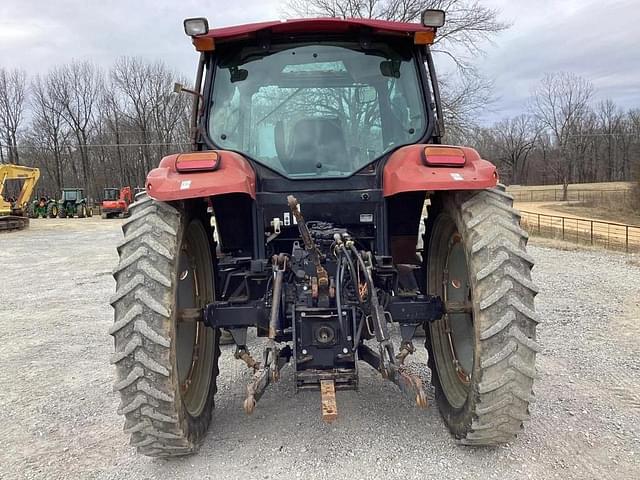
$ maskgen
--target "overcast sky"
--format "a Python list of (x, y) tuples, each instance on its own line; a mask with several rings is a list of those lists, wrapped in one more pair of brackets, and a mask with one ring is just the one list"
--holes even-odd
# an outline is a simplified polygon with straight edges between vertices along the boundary
[[(188, 78), (193, 78), (196, 56), (182, 29), (182, 19), (191, 16), (207, 16), (212, 27), (281, 18), (281, 2), (277, 0), (212, 0), (208, 2), (197, 0), (164, 1), (160, 0), (48, 0), (0, 0), (0, 66), (24, 68), (30, 74), (45, 72), (56, 64), (76, 59), (89, 59), (107, 67), (120, 55), (131, 55), (163, 60)], [(495, 102), (482, 123), (518, 114), (524, 110), (531, 91), (546, 72), (571, 71), (590, 79), (596, 88), (598, 99), (611, 98), (624, 109), (640, 107), (640, 0), (614, 0), (606, 2), (591, 0), (484, 0), (484, 4), (501, 10), (501, 19), (512, 24), (511, 28), (497, 37), (494, 43), (485, 45), (486, 56), (476, 59), (480, 69), (487, 77), (495, 79)]]

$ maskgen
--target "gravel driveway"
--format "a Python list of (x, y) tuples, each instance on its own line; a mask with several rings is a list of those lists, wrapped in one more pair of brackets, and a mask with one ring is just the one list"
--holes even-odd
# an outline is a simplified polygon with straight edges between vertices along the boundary
[(212, 427), (199, 455), (170, 461), (137, 457), (122, 430), (123, 420), (115, 413), (120, 399), (112, 391), (112, 339), (106, 333), (113, 319), (108, 300), (115, 286), (110, 272), (116, 261), (115, 244), (120, 240), (120, 221), (95, 219), (33, 220), (30, 230), (0, 235), (0, 262), (3, 279), (0, 300), (0, 478), (199, 479), (260, 479), (293, 478), (404, 479), (423, 478), (444, 479), (635, 479), (640, 478), (640, 263), (624, 255), (601, 251), (566, 251), (535, 245), (529, 250), (538, 262), (533, 275), (541, 290), (536, 305), (544, 321), (539, 327), (539, 340), (543, 348), (538, 363), (541, 377), (535, 386), (536, 400), (524, 433), (512, 444), (497, 448), (471, 449), (459, 446), (446, 430), (435, 406), (421, 412), (402, 398), (395, 387), (363, 364), (360, 392), (338, 392), (339, 420), (330, 426), (321, 422), (319, 394), (311, 391), (294, 396), (291, 373), (285, 368), (281, 381), (269, 389), (250, 418), (241, 409), (243, 389), (250, 373), (233, 359), (231, 347), (222, 347), (220, 388)]

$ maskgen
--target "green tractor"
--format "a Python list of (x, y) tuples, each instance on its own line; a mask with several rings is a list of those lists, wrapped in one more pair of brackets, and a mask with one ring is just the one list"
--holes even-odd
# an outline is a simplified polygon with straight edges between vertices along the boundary
[(83, 189), (77, 188), (66, 188), (62, 190), (62, 198), (58, 202), (57, 206), (59, 218), (74, 217), (83, 218), (92, 216), (92, 211), (89, 207)]
[(43, 196), (38, 199), (33, 200), (29, 206), (28, 212), (30, 218), (34, 219), (39, 218), (53, 218), (57, 216), (58, 212), (56, 201), (47, 197)]

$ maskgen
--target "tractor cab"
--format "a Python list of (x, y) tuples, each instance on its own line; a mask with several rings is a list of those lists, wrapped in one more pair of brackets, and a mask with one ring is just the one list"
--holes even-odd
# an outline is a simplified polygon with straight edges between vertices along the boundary
[(101, 215), (103, 219), (113, 218), (117, 216), (124, 217), (128, 216), (128, 207), (133, 200), (131, 188), (127, 186), (120, 189), (114, 188), (104, 188), (103, 201), (101, 207)]
[(290, 179), (346, 178), (353, 175), (391, 150), (420, 141), (426, 135), (429, 122), (428, 104), (424, 99), (418, 57), (413, 44), (400, 41), (383, 43), (372, 39), (366, 48), (362, 48), (357, 35), (332, 41), (271, 44), (267, 52), (258, 45), (236, 45), (216, 66), (216, 73), (208, 110), (208, 136), (222, 149), (236, 151), (251, 158), (264, 167)]
[(88, 202), (84, 195), (84, 190), (81, 188), (63, 188), (62, 191), (61, 198), (58, 202), (57, 209), (57, 216), (60, 218), (71, 218), (75, 216), (79, 218), (92, 217), (92, 210), (88, 207)]
[(103, 194), (103, 200), (108, 201), (113, 201), (118, 200), (119, 196), (120, 190), (116, 188), (105, 188)]
[(72, 189), (62, 189), (62, 201), (66, 203), (67, 202), (76, 202), (82, 199), (84, 195), (82, 189), (70, 188)]

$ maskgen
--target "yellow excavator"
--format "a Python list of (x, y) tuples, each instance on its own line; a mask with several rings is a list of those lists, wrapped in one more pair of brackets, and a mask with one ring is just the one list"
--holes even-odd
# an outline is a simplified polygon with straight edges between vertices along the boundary
[[(25, 228), (29, 225), (28, 208), (29, 202), (34, 190), (40, 175), (39, 169), (19, 165), (7, 164), (0, 164), (0, 231), (18, 230)], [(22, 185), (19, 194), (14, 198), (9, 197), (6, 187), (7, 180), (22, 180)]]

